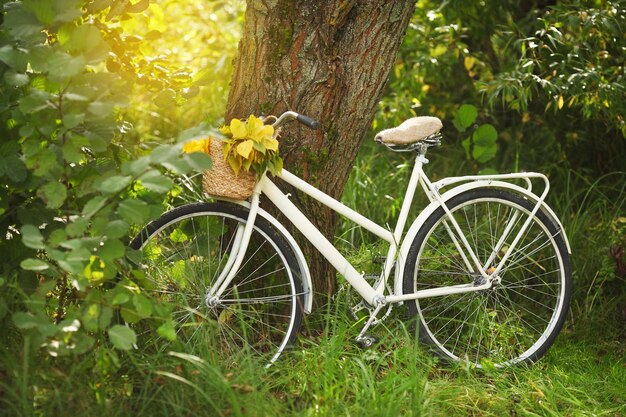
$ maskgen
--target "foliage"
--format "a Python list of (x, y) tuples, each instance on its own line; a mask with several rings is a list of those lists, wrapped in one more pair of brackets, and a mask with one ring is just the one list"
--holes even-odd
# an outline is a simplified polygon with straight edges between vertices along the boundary
[(526, 111), (531, 101), (535, 100), (545, 104), (545, 109), (561, 110), (564, 106), (577, 110), (584, 118), (601, 120), (613, 129), (620, 129), (626, 138), (626, 124), (624, 117), (626, 106), (624, 98), (626, 81), (623, 70), (624, 39), (623, 34), (626, 29), (626, 9), (623, 2), (607, 2), (598, 7), (591, 1), (586, 4), (565, 4), (554, 7), (533, 22), (527, 30), (499, 33), (496, 42), (512, 45), (510, 58), (514, 67), (495, 75), (492, 79), (479, 85), (479, 89), (487, 94), (490, 103), (501, 101), (516, 110)]
[(232, 70), (231, 62), (235, 59), (245, 4), (244, 0), (212, 1), (152, 0), (148, 8), (142, 13), (114, 22), (107, 22), (108, 31), (122, 32), (119, 45), (124, 51), (123, 59), (112, 57), (106, 63), (114, 63), (112, 68), (125, 79), (133, 80), (134, 88), (129, 98), (129, 104), (124, 110), (124, 118), (133, 123), (133, 131), (126, 136), (126, 143), (130, 140), (141, 144), (175, 136), (181, 131), (202, 122), (218, 127), (223, 117)]
[(282, 169), (283, 162), (279, 155), (278, 143), (273, 126), (264, 124), (262, 119), (250, 115), (248, 119), (244, 121), (237, 119), (231, 120), (230, 125), (221, 127), (220, 131), (227, 137), (223, 140), (223, 148), (224, 156), (237, 176), (242, 169), (248, 173), (251, 168), (259, 178), (268, 170), (276, 176)]
[[(453, 0), (444, 3), (420, 0), (401, 49), (389, 85), (389, 93), (383, 102), (373, 128), (397, 124), (411, 115), (435, 115), (445, 120), (453, 119), (459, 102), (477, 106), (479, 122), (488, 121), (498, 132), (498, 154), (489, 164), (498, 171), (565, 168), (582, 169), (592, 176), (622, 169), (626, 146), (623, 137), (625, 97), (624, 90), (623, 51), (626, 46), (624, 36), (624, 2), (616, 1), (609, 2), (587, 1), (560, 3), (501, 1), (469, 2)], [(444, 133), (454, 146), (466, 138), (447, 129), (444, 122)], [(483, 168), (479, 164), (472, 164), (475, 172)]]
[(3, 234), (0, 243), (4, 255), (1, 265), (3, 300), (0, 310), (4, 328), (21, 330), (3, 332), (2, 338), (15, 344), (23, 340), (25, 351), (43, 345), (52, 356), (87, 352), (95, 345), (109, 342), (118, 349), (129, 350), (136, 340), (132, 329), (121, 324), (120, 317), (128, 323), (155, 318), (157, 326), (168, 326), (169, 306), (155, 304), (143, 294), (135, 280), (141, 276), (125, 258), (133, 254), (125, 247), (128, 234), (162, 212), (164, 196), (175, 191), (171, 176), (209, 168), (210, 160), (202, 154), (181, 154), (180, 145), (160, 145), (145, 154), (135, 153), (123, 143), (131, 127), (121, 116), (121, 109), (128, 105), (128, 93), (142, 76), (124, 77), (121, 71), (110, 71), (114, 61), (134, 63), (136, 50), (120, 48), (129, 41), (115, 23), (142, 11), (149, 2), (56, 0), (52, 1), (23, 0), (4, 4), (0, 34), (0, 128), (2, 132), (0, 175), (3, 185), (0, 191), (0, 226)]
[[(478, 113), (476, 107), (472, 105), (464, 104), (458, 110), (453, 121), (454, 126), (460, 133), (464, 134), (471, 128), (472, 134), (464, 139), (462, 143), (464, 149), (468, 160), (472, 159), (479, 163), (485, 163), (491, 160), (496, 156), (497, 148), (497, 132), (493, 125), (487, 123), (482, 125), (474, 126), (475, 121)], [(493, 170), (483, 170), (479, 173), (484, 173), (493, 172)]]

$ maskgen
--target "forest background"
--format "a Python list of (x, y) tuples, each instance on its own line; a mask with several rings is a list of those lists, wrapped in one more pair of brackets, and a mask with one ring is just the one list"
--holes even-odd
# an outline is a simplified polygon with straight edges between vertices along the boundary
[[(25, 0), (3, 1), (0, 17), (0, 251), (0, 319), (2, 323), (0, 362), (0, 414), (13, 415), (186, 415), (199, 412), (214, 415), (384, 415), (394, 414), (437, 415), (626, 415), (626, 248), (626, 143), (624, 59), (626, 52), (626, 3), (622, 1), (419, 1), (393, 68), (385, 95), (372, 125), (372, 133), (415, 115), (435, 115), (444, 121), (445, 146), (433, 152), (427, 172), (436, 178), (459, 174), (530, 170), (547, 173), (552, 185), (549, 203), (560, 215), (573, 248), (574, 296), (567, 326), (546, 358), (534, 366), (509, 371), (473, 370), (440, 364), (411, 340), (401, 323), (390, 323), (378, 330), (383, 341), (377, 350), (362, 352), (350, 343), (355, 331), (350, 322), (322, 309), (309, 319), (324, 330), (300, 339), (296, 350), (270, 370), (261, 372), (250, 362), (235, 370), (179, 351), (149, 356), (131, 348), (137, 339), (132, 329), (115, 323), (116, 313), (122, 312), (126, 321), (151, 321), (162, 338), (174, 338), (168, 310), (152, 302), (132, 281), (114, 278), (134, 274), (126, 258), (128, 237), (169, 207), (196, 198), (197, 189), (180, 178), (210, 166), (206, 157), (180, 154), (180, 141), (221, 125), (245, 7), (244, 2), (161, 0)], [(367, 139), (361, 149), (342, 200), (383, 225), (397, 215), (411, 160), (383, 152)], [(336, 238), (355, 261), (367, 264), (377, 249), (366, 234), (342, 222)]]

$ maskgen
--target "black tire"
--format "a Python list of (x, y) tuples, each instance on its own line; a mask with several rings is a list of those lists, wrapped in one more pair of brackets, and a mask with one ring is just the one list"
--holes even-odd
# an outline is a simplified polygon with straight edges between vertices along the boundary
[[(187, 349), (199, 354), (219, 355), (220, 360), (238, 361), (242, 355), (257, 354), (268, 364), (274, 362), (289, 343), (293, 342), (302, 322), (304, 296), (298, 264), (291, 248), (267, 220), (257, 216), (246, 256), (233, 280), (214, 306), (207, 302), (207, 293), (227, 263), (236, 228), (244, 226), (249, 213), (246, 208), (225, 202), (188, 204), (169, 211), (148, 225), (131, 243), (130, 247), (140, 251), (141, 258), (138, 262), (146, 277), (139, 280), (150, 294), (171, 308), (178, 340), (184, 343)], [(144, 340), (146, 345), (158, 348), (168, 342), (151, 332)]]
[[(478, 367), (487, 366), (501, 367), (523, 362), (534, 362), (545, 354), (559, 333), (567, 316), (571, 295), (571, 265), (563, 233), (557, 223), (546, 212), (539, 210), (499, 274), (501, 282), (489, 289), (477, 292), (428, 298), (407, 302), (409, 315), (413, 320), (413, 326), (419, 320), (419, 337), (445, 359), (455, 361), (468, 361)], [(464, 192), (450, 199), (447, 205), (486, 271), (494, 269), (534, 207), (534, 203), (508, 191), (484, 188)], [(448, 231), (451, 224), (441, 206), (430, 215), (414, 239), (409, 251), (403, 279), (403, 290), (405, 294), (428, 288), (481, 282), (480, 275), (469, 271)], [(512, 228), (491, 265), (485, 265), (504, 230), (504, 225), (510, 223)]]

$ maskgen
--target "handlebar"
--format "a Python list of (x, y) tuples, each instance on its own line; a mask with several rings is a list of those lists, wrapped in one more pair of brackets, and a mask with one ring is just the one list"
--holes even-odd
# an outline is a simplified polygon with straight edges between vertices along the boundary
[(277, 119), (273, 124), (274, 128), (285, 122), (289, 120), (293, 120), (294, 119), (311, 129), (316, 130), (321, 126), (320, 122), (305, 115), (297, 113), (293, 111), (287, 111), (277, 118)]
[(320, 126), (320, 122), (307, 116), (300, 114), (299, 113), (297, 117), (296, 118), (297, 121), (303, 124), (309, 128), (313, 130), (317, 130)]

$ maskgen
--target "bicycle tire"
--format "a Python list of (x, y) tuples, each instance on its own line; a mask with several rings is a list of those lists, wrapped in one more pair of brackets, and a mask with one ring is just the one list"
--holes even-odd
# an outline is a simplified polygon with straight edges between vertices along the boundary
[[(246, 354), (256, 354), (268, 365), (274, 362), (294, 339), (300, 327), (303, 314), (303, 288), (298, 264), (292, 250), (281, 235), (263, 217), (256, 218), (246, 256), (235, 277), (219, 299), (219, 305), (211, 306), (206, 302), (206, 293), (225, 266), (236, 228), (245, 225), (249, 212), (247, 208), (224, 202), (189, 204), (173, 209), (151, 223), (131, 242), (130, 247), (141, 252), (140, 266), (145, 275), (141, 282), (151, 295), (171, 307), (178, 340), (183, 342), (187, 349), (199, 353), (219, 355), (220, 359), (234, 363)], [(144, 344), (159, 347), (168, 342), (149, 333)]]
[[(433, 347), (436, 353), (449, 361), (467, 361), (478, 367), (489, 366), (502, 367), (520, 363), (531, 363), (544, 356), (562, 328), (568, 312), (572, 289), (570, 260), (563, 234), (558, 224), (545, 212), (539, 209), (500, 273), (501, 282), (489, 289), (476, 292), (421, 299), (407, 302), (409, 317), (413, 318), (413, 326), (416, 331), (419, 320), (419, 339)], [(446, 204), (462, 230), (486, 271), (497, 265), (519, 229), (536, 204), (502, 189), (483, 188), (466, 191), (450, 199)], [(480, 274), (471, 273), (462, 259), (446, 227), (450, 220), (441, 206), (428, 217), (415, 237), (408, 253), (403, 279), (404, 294), (427, 288), (480, 282)], [(491, 265), (485, 265), (509, 221), (512, 228)]]

